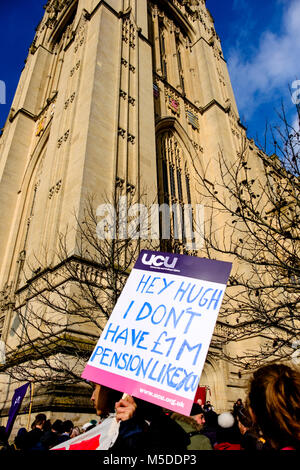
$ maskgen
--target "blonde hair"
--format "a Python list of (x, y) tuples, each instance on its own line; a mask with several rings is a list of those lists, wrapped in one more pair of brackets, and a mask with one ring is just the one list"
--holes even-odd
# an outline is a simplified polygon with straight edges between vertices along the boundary
[(249, 385), (249, 390), (248, 399), (250, 408), (253, 412), (256, 423), (262, 431), (264, 436), (270, 443), (273, 448), (278, 449), (287, 446), (299, 447), (300, 439), (300, 373), (286, 365), (280, 364), (270, 364), (260, 368), (254, 373)]

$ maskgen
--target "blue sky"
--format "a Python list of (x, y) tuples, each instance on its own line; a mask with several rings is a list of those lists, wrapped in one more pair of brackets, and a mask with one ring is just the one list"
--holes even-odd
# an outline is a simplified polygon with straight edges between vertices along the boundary
[(248, 128), (248, 136), (258, 138), (262, 143), (266, 121), (274, 125), (280, 122), (276, 112), (281, 108), (282, 101), (286, 109), (288, 118), (293, 125), (297, 125), (297, 114), (295, 106), (292, 102), (289, 88), (295, 80), (300, 79), (300, 0), (269, 0), (265, 1), (251, 0), (231, 0), (227, 1), (207, 0), (207, 4), (215, 19), (216, 30), (221, 38), (224, 55), (227, 61), (230, 74), (241, 118)]
[[(291, 123), (296, 122), (296, 110), (291, 100), (288, 87), (295, 80), (300, 78), (300, 0), (207, 0), (207, 5), (213, 15), (217, 32), (221, 38), (224, 55), (227, 62), (242, 122), (248, 127), (248, 135), (262, 142), (266, 120), (275, 125), (278, 120), (276, 112), (284, 101)], [(2, 46), (2, 58), (0, 72), (0, 79), (6, 83), (6, 105), (0, 104), (0, 129), (4, 125), (25, 59), (37, 25), (43, 13), (44, 0), (17, 0), (10, 2), (1, 1), (0, 38)]]

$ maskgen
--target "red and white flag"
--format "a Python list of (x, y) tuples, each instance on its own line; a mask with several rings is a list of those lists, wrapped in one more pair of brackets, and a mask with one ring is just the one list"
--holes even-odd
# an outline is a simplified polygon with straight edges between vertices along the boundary
[(103, 422), (92, 429), (74, 438), (64, 442), (52, 448), (51, 450), (107, 450), (111, 448), (115, 442), (118, 436), (119, 432), (120, 423), (116, 422), (115, 413), (106, 418)]

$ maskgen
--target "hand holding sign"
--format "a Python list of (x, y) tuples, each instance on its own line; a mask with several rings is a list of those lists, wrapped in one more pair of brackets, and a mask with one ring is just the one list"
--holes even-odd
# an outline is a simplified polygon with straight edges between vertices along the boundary
[(124, 391), (134, 396), (172, 410), (188, 415), (192, 406), (204, 364), (231, 268), (231, 264), (188, 256), (142, 251), (135, 266), (130, 275), (119, 299), (82, 376), (85, 378), (120, 391)]
[(133, 398), (133, 397), (130, 396), (126, 394), (119, 402), (117, 402), (115, 406), (116, 416), (117, 421), (125, 421), (130, 419), (134, 416), (137, 406)]

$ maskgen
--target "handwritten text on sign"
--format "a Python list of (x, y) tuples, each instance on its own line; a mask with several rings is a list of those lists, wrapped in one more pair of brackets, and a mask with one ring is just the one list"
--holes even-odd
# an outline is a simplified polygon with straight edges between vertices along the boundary
[[(184, 269), (178, 269), (173, 273), (171, 268), (154, 266), (154, 270), (135, 268), (132, 272), (84, 372), (83, 377), (134, 395), (168, 408), (188, 414), (193, 402), (210, 343), (225, 287), (223, 283), (186, 276)], [(190, 257), (177, 254), (177, 259)], [(200, 259), (193, 259), (199, 263)]]

